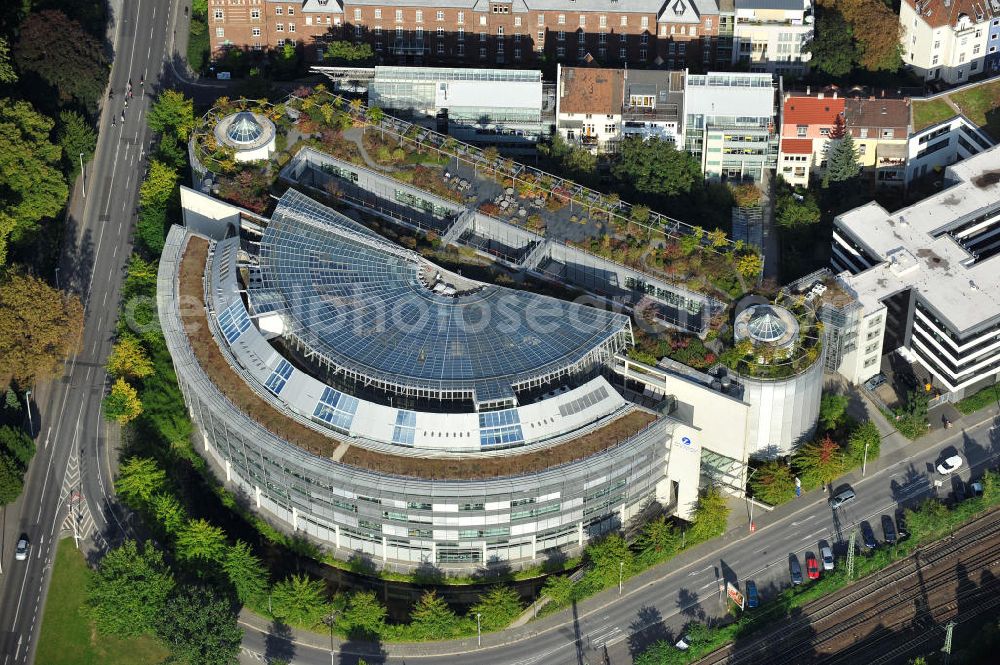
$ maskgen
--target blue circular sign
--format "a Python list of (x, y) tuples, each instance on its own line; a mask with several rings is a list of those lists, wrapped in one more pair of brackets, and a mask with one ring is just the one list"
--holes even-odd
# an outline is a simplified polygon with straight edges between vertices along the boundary
[(690, 438), (688, 437), (682, 437), (681, 439), (681, 443), (686, 446), (691, 446), (692, 442)]

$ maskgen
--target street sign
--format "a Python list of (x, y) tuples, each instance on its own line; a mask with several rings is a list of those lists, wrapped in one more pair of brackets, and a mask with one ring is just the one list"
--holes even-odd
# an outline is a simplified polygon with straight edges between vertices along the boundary
[(731, 582), (727, 582), (726, 587), (728, 597), (736, 604), (740, 607), (741, 611), (745, 606), (745, 600), (743, 595)]

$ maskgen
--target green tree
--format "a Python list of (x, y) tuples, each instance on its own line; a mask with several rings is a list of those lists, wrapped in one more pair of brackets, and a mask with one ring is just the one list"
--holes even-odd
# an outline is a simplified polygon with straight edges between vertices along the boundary
[(356, 44), (350, 41), (342, 40), (334, 40), (326, 44), (326, 49), (324, 53), (324, 62), (334, 65), (352, 65), (357, 66), (374, 61), (374, 54), (369, 43), (360, 43)]
[(665, 516), (661, 515), (645, 524), (640, 535), (637, 540), (637, 544), (644, 555), (649, 556), (656, 560), (672, 556), (680, 549), (681, 537), (674, 525), (669, 522)]
[(187, 513), (177, 498), (172, 494), (164, 492), (153, 494), (149, 501), (149, 506), (152, 513), (165, 535), (176, 536), (186, 523), (188, 519)]
[(115, 482), (115, 490), (130, 507), (141, 508), (148, 504), (154, 495), (162, 491), (166, 485), (166, 473), (153, 458), (142, 457), (130, 457), (124, 463), (120, 465), (118, 477)]
[(11, 58), (9, 44), (5, 37), (0, 37), (0, 83), (14, 83), (18, 80), (18, 76), (11, 63)]
[(747, 252), (737, 257), (735, 266), (738, 273), (746, 279), (755, 279), (759, 277), (763, 270), (763, 259), (761, 255), (755, 252)]
[(138, 396), (137, 390), (122, 378), (117, 378), (110, 391), (103, 401), (103, 411), (106, 419), (116, 421), (121, 424), (128, 424), (142, 413), (142, 403)]
[(172, 133), (182, 140), (187, 140), (195, 124), (195, 120), (193, 108), (193, 100), (185, 97), (181, 91), (167, 89), (160, 94), (151, 108), (147, 117), (148, 125), (156, 132), (162, 134)]
[(591, 562), (591, 568), (587, 574), (588, 584), (595, 584), (602, 588), (618, 583), (620, 574), (629, 574), (633, 568), (634, 560), (634, 555), (623, 536), (615, 532), (601, 539), (591, 542), (586, 548), (585, 552), (587, 560)]
[(844, 77), (851, 72), (859, 56), (858, 50), (853, 37), (853, 31), (840, 12), (831, 8), (826, 8), (819, 17), (815, 31), (815, 38), (803, 49), (811, 54), (810, 66), (836, 78)]
[(819, 414), (819, 419), (825, 430), (835, 430), (845, 421), (846, 415), (846, 410), (850, 399), (845, 395), (841, 395), (834, 393), (824, 393), (821, 398)]
[(445, 601), (437, 595), (435, 591), (429, 591), (424, 593), (411, 611), (411, 629), (415, 635), (423, 639), (448, 639), (456, 634), (460, 624), (459, 617), (450, 609)]
[(192, 519), (178, 532), (176, 540), (176, 552), (179, 559), (186, 560), (199, 560), (211, 562), (221, 562), (227, 550), (226, 537), (222, 529), (211, 524), (203, 519)]
[(901, 40), (902, 28), (896, 12), (882, 0), (825, 0), (823, 4), (836, 7), (852, 27), (852, 33), (858, 45), (858, 61), (861, 66), (870, 71), (884, 71), (895, 72), (900, 68), (902, 47)]
[(482, 629), (490, 631), (500, 630), (507, 627), (511, 622), (519, 616), (523, 609), (519, 594), (512, 587), (505, 585), (496, 585), (480, 596), (479, 600), (469, 611), (468, 616), (474, 620), (479, 613)]
[(376, 641), (384, 630), (387, 613), (387, 609), (378, 599), (375, 593), (371, 591), (354, 592), (350, 597), (346, 607), (340, 617), (340, 622), (351, 639), (370, 641)]
[(758, 186), (753, 183), (744, 183), (730, 187), (729, 188), (734, 201), (734, 205), (741, 208), (748, 208), (757, 206), (761, 203), (762, 194)]
[(6, 505), (16, 500), (23, 490), (23, 470), (19, 468), (15, 460), (6, 455), (0, 455), (0, 505)]
[(866, 453), (869, 459), (878, 459), (880, 451), (881, 434), (874, 422), (868, 420), (858, 425), (850, 434), (846, 453), (852, 465), (856, 466), (863, 463)]
[(632, 206), (630, 214), (631, 221), (641, 224), (648, 224), (650, 217), (650, 208), (641, 204)]
[(905, 514), (906, 523), (909, 528), (911, 534), (918, 542), (926, 538), (937, 535), (947, 525), (948, 509), (943, 503), (935, 499), (927, 499), (920, 504), (916, 510), (906, 509)]
[(717, 488), (710, 486), (699, 497), (697, 506), (694, 511), (693, 524), (688, 532), (688, 539), (693, 542), (701, 542), (721, 535), (725, 532), (729, 510), (724, 498)]
[(770, 461), (757, 468), (750, 480), (750, 486), (753, 497), (771, 505), (776, 505), (791, 500), (795, 495), (795, 487), (794, 478), (790, 468), (787, 464), (777, 461)]
[(210, 588), (199, 586), (184, 586), (171, 595), (156, 624), (157, 632), (161, 639), (170, 646), (173, 657), (187, 663), (203, 665), (237, 665), (242, 633), (237, 624), (237, 616), (231, 601)]
[(543, 586), (542, 595), (547, 597), (557, 606), (562, 606), (567, 604), (573, 599), (575, 586), (574, 582), (569, 576), (561, 575), (554, 575), (547, 578)]
[(325, 615), (327, 607), (325, 584), (320, 580), (311, 578), (305, 575), (294, 575), (284, 580), (280, 581), (273, 586), (271, 593), (271, 601), (272, 615), (286, 623), (310, 628), (319, 624)]
[(99, 632), (124, 638), (136, 636), (152, 631), (166, 608), (166, 602), (175, 585), (173, 577), (165, 563), (161, 552), (150, 545), (141, 548), (132, 540), (127, 540), (120, 547), (110, 550), (100, 561), (96, 572), (87, 584), (87, 606)]
[(30, 14), (21, 26), (18, 44), (15, 51), (15, 59), (22, 71), (31, 71), (56, 88), (62, 101), (74, 99), (92, 110), (103, 94), (108, 78), (108, 63), (101, 43), (87, 32), (78, 22), (69, 18), (60, 10), (46, 10)]
[(152, 364), (139, 340), (131, 335), (122, 335), (114, 345), (108, 359), (107, 366), (108, 372), (114, 376), (122, 378), (142, 379), (151, 375), (154, 370)]
[(80, 332), (83, 326), (83, 309), (78, 297), (56, 290), (38, 278), (14, 274), (0, 284), (0, 385), (10, 384), (11, 378), (20, 385), (28, 385), (34, 380), (54, 377), (61, 372), (64, 359), (77, 348)]
[(703, 179), (699, 163), (689, 152), (677, 150), (673, 142), (656, 139), (644, 140), (640, 137), (629, 137), (620, 142), (620, 149), (612, 169), (612, 174), (619, 182), (627, 184), (637, 192), (647, 194), (670, 196), (689, 193), (697, 185), (701, 185)]
[(775, 220), (779, 227), (790, 230), (796, 230), (810, 227), (818, 223), (821, 217), (821, 212), (815, 197), (810, 193), (799, 194), (801, 200), (796, 200), (796, 195), (789, 191), (784, 191), (778, 195), (775, 208)]
[(7, 455), (17, 462), (22, 470), (26, 470), (36, 451), (36, 445), (28, 433), (19, 428), (4, 425), (0, 429), (0, 455)]
[(237, 597), (243, 604), (248, 604), (264, 596), (267, 586), (267, 572), (260, 560), (252, 551), (249, 545), (242, 540), (238, 540), (234, 545), (227, 547), (221, 564), (235, 591)]
[(370, 123), (377, 125), (381, 123), (384, 118), (384, 113), (382, 109), (376, 106), (370, 106), (367, 112), (367, 116)]
[(84, 163), (89, 162), (93, 155), (96, 147), (97, 137), (93, 128), (81, 114), (71, 110), (60, 111), (59, 118), (58, 145), (62, 148), (64, 162), (72, 180), (79, 174), (80, 162), (80, 155), (82, 154)]
[(829, 140), (827, 147), (827, 166), (823, 178), (823, 187), (829, 187), (831, 183), (839, 184), (848, 182), (856, 178), (860, 173), (862, 168), (858, 158), (858, 153), (851, 135), (848, 131), (841, 140)]
[(36, 112), (29, 102), (0, 99), (0, 172), (3, 176), (0, 180), (0, 267), (5, 263), (8, 243), (19, 239), (25, 232), (35, 229), (41, 220), (54, 217), (62, 210), (68, 195), (68, 187), (59, 167), (62, 154), (61, 148), (51, 142), (50, 136), (54, 123), (51, 119)]
[(140, 187), (140, 205), (144, 207), (165, 207), (173, 194), (179, 178), (178, 172), (167, 164), (154, 160), (150, 160), (148, 174)]
[(827, 435), (822, 440), (804, 446), (793, 456), (793, 463), (800, 472), (807, 485), (826, 485), (831, 483), (845, 471), (845, 462), (843, 453), (839, 446)]
[(902, 407), (897, 408), (895, 414), (896, 428), (908, 438), (915, 438), (927, 432), (928, 424), (928, 405), (929, 399), (927, 393), (921, 389), (908, 392), (906, 404)]

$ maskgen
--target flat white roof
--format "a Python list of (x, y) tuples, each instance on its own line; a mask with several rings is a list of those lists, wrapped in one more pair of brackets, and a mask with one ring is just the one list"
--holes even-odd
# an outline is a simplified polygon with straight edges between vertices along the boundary
[(510, 108), (540, 109), (542, 105), (542, 82), (466, 80), (444, 81), (438, 83), (435, 90), (435, 107), (440, 108), (458, 109), (463, 108), (491, 108), (495, 107)]
[(775, 93), (772, 75), (764, 73), (710, 73), (706, 75), (688, 75), (686, 84), (684, 108), (685, 115), (716, 115), (752, 117), (770, 117), (774, 115), (775, 101)]
[(1000, 227), (1000, 145), (947, 168), (944, 181), (956, 183), (940, 192), (904, 209), (890, 214), (874, 201), (837, 217), (836, 225), (884, 261), (870, 269), (845, 279), (868, 310), (876, 307), (880, 300), (904, 289), (915, 288), (924, 301), (949, 323), (955, 332), (963, 332), (1000, 316), (1000, 255), (977, 261), (946, 231), (957, 225), (984, 215), (996, 225)]

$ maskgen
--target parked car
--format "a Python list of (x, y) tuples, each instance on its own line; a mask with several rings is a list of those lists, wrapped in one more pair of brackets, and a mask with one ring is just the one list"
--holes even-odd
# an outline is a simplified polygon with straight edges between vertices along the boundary
[(690, 638), (687, 634), (682, 634), (675, 643), (675, 647), (679, 650), (684, 651), (688, 650), (690, 646)]
[(838, 493), (829, 500), (829, 504), (834, 510), (855, 499), (856, 495), (854, 491), (849, 488)]
[(958, 503), (963, 502), (967, 497), (966, 487), (964, 482), (959, 481), (953, 484), (953, 494), (955, 502)]
[(819, 579), (820, 575), (819, 565), (814, 554), (808, 552), (805, 559), (807, 576), (812, 580), (816, 580)]
[(886, 383), (887, 379), (883, 374), (880, 373), (875, 375), (869, 379), (864, 383), (864, 387), (869, 391), (873, 391), (880, 386)]
[(822, 558), (824, 571), (832, 571), (835, 567), (835, 560), (831, 549), (829, 546), (825, 546), (820, 549), (820, 557)]
[(979, 497), (983, 495), (983, 484), (979, 481), (971, 482), (969, 486), (972, 496)]
[(909, 536), (908, 527), (905, 520), (904, 511), (898, 511), (896, 517), (897, 539), (900, 541), (906, 540)]
[(892, 518), (884, 514), (881, 518), (882, 528), (885, 542), (888, 544), (892, 544), (896, 542), (897, 536), (894, 524)]
[(757, 588), (755, 582), (751, 580), (747, 580), (745, 583), (746, 606), (751, 609), (758, 607), (759, 603), (759, 598)]
[(936, 466), (938, 473), (943, 475), (947, 475), (956, 471), (963, 466), (963, 459), (958, 455), (954, 455), (947, 458)]
[(877, 544), (871, 525), (867, 521), (863, 521), (860, 525), (863, 543), (868, 549), (872, 549), (876, 548)]
[(22, 534), (16, 544), (15, 559), (19, 561), (27, 560), (30, 547), (30, 543), (26, 534)]
[(797, 558), (793, 555), (790, 559), (790, 574), (792, 585), (795, 586), (802, 584), (803, 580), (801, 567)]

